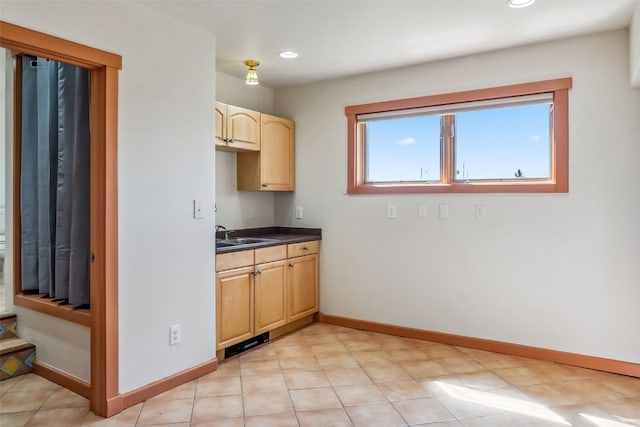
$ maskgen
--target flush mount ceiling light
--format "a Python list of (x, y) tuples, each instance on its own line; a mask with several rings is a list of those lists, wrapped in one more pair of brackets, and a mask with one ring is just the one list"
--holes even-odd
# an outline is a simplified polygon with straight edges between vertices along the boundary
[(292, 51), (282, 51), (284, 52), (280, 52), (279, 56), (282, 58), (287, 59), (293, 59), (298, 57), (298, 55), (296, 52)]
[(246, 77), (245, 82), (248, 85), (258, 85), (259, 81), (257, 73), (255, 69), (260, 64), (258, 60), (244, 60), (245, 65), (249, 67)]
[(530, 6), (536, 1), (534, 0), (508, 0), (507, 3), (509, 7), (514, 8), (522, 8)]

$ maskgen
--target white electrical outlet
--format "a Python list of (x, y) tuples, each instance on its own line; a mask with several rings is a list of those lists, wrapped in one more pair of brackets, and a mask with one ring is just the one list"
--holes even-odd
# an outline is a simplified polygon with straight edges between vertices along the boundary
[(424, 204), (418, 204), (417, 207), (417, 214), (418, 218), (423, 219), (427, 218), (427, 206)]
[(440, 204), (439, 207), (439, 218), (442, 219), (447, 219), (449, 215), (449, 208), (448, 204)]
[(181, 327), (179, 324), (175, 324), (170, 326), (170, 341), (169, 343), (171, 346), (179, 344), (181, 340)]
[(255, 206), (251, 206), (249, 209), (249, 218), (250, 220), (254, 220), (257, 219), (257, 212)]
[(397, 208), (395, 204), (389, 204), (387, 207), (387, 218), (393, 219), (397, 218)]
[(303, 219), (303, 207), (301, 206), (296, 206), (295, 209), (295, 218), (298, 219)]
[(486, 219), (486, 209), (484, 204), (476, 204), (475, 207), (475, 219), (479, 219), (481, 220)]

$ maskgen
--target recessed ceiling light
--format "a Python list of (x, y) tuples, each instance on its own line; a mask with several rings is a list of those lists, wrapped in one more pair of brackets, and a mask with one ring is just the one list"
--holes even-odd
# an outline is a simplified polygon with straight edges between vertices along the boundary
[(298, 55), (296, 52), (292, 51), (284, 51), (279, 54), (279, 55), (281, 58), (288, 59), (293, 59), (298, 57)]
[(530, 6), (536, 1), (534, 0), (508, 0), (507, 3), (511, 8), (522, 8)]

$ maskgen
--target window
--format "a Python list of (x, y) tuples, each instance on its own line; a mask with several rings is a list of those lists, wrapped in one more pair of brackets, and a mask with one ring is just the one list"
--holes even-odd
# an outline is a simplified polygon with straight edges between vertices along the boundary
[(550, 192), (568, 192), (568, 90), (571, 86), (571, 78), (554, 80), (347, 107), (349, 145), (348, 194), (479, 192), (489, 193)]

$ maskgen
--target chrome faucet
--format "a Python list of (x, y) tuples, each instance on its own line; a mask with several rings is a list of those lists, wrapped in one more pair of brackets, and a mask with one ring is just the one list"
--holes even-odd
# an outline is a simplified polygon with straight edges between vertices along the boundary
[(221, 230), (225, 231), (224, 232), (224, 238), (225, 240), (229, 240), (229, 230), (225, 227), (221, 225), (216, 225), (215, 229), (216, 235)]

